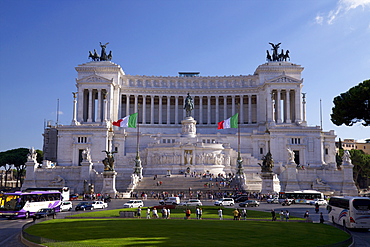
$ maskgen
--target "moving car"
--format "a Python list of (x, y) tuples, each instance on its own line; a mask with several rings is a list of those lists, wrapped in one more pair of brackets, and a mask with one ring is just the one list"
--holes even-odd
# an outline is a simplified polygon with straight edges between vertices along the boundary
[(91, 202), (90, 202), (84, 201), (86, 202), (81, 202), (75, 207), (75, 211), (76, 211), (83, 210), (81, 211), (89, 210), (93, 210), (94, 208)]
[(202, 206), (202, 202), (200, 200), (196, 199), (190, 199), (186, 202), (184, 202), (180, 205), (185, 206)]
[(274, 203), (279, 204), (279, 200), (278, 197), (273, 197), (275, 198), (271, 198), (267, 199), (267, 203), (269, 203), (273, 204)]
[(243, 202), (249, 199), (249, 196), (245, 195), (244, 195), (237, 197), (235, 200), (235, 202)]
[(169, 197), (167, 198), (163, 199), (165, 200), (161, 200), (160, 199), (159, 204), (164, 205), (179, 205), (180, 203), (180, 198), (178, 197)]
[(282, 203), (281, 205), (284, 206), (290, 206), (293, 202), (295, 200), (285, 199)]
[(61, 205), (60, 206), (60, 211), (68, 211), (72, 210), (72, 202), (70, 201), (62, 201)]
[(254, 200), (247, 200), (245, 201), (240, 203), (239, 206), (242, 207), (258, 207), (260, 203), (258, 201)]
[(215, 201), (214, 205), (217, 206), (233, 206), (235, 204), (234, 199), (230, 198), (223, 198), (217, 201)]
[(54, 219), (56, 214), (53, 208), (43, 208), (41, 209), (37, 212), (35, 213), (33, 217), (36, 219), (42, 218), (46, 218), (50, 216), (53, 216)]
[(314, 200), (309, 202), (310, 205), (316, 205), (316, 203), (320, 206), (326, 205), (328, 204), (326, 200), (324, 199), (316, 199)]
[(131, 200), (127, 202), (123, 205), (123, 208), (138, 208), (139, 206), (142, 207), (144, 206), (144, 204), (142, 200)]
[(108, 204), (102, 201), (95, 201), (91, 202), (91, 203), (94, 209), (103, 209), (108, 207)]

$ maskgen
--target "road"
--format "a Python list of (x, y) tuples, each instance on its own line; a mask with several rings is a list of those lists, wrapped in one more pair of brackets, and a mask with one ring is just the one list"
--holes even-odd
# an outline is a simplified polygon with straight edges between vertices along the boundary
[[(32, 221), (32, 219), (18, 219), (16, 220), (0, 219), (0, 246), (13, 247), (26, 247), (19, 240), (19, 236), (21, 229), (24, 224)], [(314, 222), (319, 222), (319, 213), (315, 214), (314, 206), (298, 204), (293, 205), (284, 207), (279, 204), (269, 204), (262, 202), (259, 207), (248, 208), (248, 209), (269, 212), (273, 209), (278, 213), (282, 210), (287, 210), (290, 212), (291, 216), (302, 217), (307, 210), (309, 211), (310, 217)], [(355, 247), (370, 247), (370, 232), (351, 231), (351, 232), (355, 239)], [(114, 199), (109, 203), (109, 207), (105, 210), (122, 208), (122, 205), (130, 199)], [(57, 218), (63, 218), (70, 215), (82, 212), (68, 211), (70, 212), (61, 212), (57, 214)], [(144, 206), (154, 206), (158, 205), (158, 200), (149, 199), (144, 201)], [(324, 206), (320, 207), (320, 212), (323, 212), (324, 218), (326, 220), (328, 219), (327, 212)], [(213, 201), (203, 201), (203, 206), (213, 205)], [(77, 205), (79, 201), (74, 201), (73, 206)], [(233, 206), (237, 207), (238, 205)]]

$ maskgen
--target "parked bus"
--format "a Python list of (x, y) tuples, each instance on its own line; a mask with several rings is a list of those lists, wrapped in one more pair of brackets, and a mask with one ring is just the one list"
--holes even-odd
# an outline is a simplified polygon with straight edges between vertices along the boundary
[(49, 191), (42, 191), (24, 192), (16, 191), (18, 192), (7, 193), (3, 193), (0, 198), (0, 217), (7, 218), (27, 218), (34, 215), (36, 212), (42, 208), (53, 208), (57, 212), (59, 212), (62, 199), (61, 194), (58, 190), (53, 192)]
[(60, 192), (62, 196), (62, 200), (65, 201), (69, 201), (70, 199), (70, 191), (69, 187), (42, 187), (38, 188), (28, 188), (24, 190), (24, 192), (41, 191), (58, 191)]
[(279, 192), (279, 203), (282, 203), (287, 200), (291, 202), (291, 203), (295, 203), (308, 204), (312, 201), (316, 199), (324, 199), (324, 195), (321, 192), (313, 190), (304, 190), (300, 191), (295, 191)]
[(345, 197), (334, 197), (330, 198), (329, 203), (327, 207), (329, 220), (333, 221), (332, 222), (348, 228), (355, 228), (370, 229), (370, 198), (364, 197), (351, 197), (347, 196)]

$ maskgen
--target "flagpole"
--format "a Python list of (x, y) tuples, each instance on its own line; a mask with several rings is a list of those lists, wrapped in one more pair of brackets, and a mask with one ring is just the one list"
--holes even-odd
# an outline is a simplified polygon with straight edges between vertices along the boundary
[(237, 174), (241, 177), (243, 176), (243, 172), (242, 163), (243, 161), (240, 154), (240, 122), (239, 118), (240, 112), (240, 103), (238, 103), (238, 150), (237, 167)]
[(141, 158), (139, 156), (139, 114), (140, 116), (139, 112), (140, 104), (138, 104), (138, 108), (137, 113), (138, 111), (137, 120), (137, 158)]
[(134, 174), (136, 174), (138, 177), (140, 181), (143, 177), (142, 172), (142, 167), (139, 152), (139, 114), (140, 116), (139, 112), (140, 104), (138, 104), (137, 115), (137, 148), (137, 152), (135, 160), (135, 163)]
[(240, 103), (238, 103), (238, 148), (239, 158), (240, 156)]

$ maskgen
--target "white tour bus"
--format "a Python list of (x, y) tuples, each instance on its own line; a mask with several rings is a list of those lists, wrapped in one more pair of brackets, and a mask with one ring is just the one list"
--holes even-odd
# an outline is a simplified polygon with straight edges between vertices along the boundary
[(293, 203), (308, 204), (312, 201), (316, 199), (324, 199), (324, 197), (323, 193), (318, 191), (312, 190), (304, 190), (300, 191), (292, 191), (282, 192), (284, 191), (279, 192), (279, 203), (282, 203), (287, 200), (292, 202)]
[(366, 197), (352, 197), (346, 196), (344, 197), (334, 197), (330, 198), (328, 206), (327, 205), (329, 219), (334, 223), (338, 224), (347, 228), (355, 228), (370, 229), (370, 198)]

